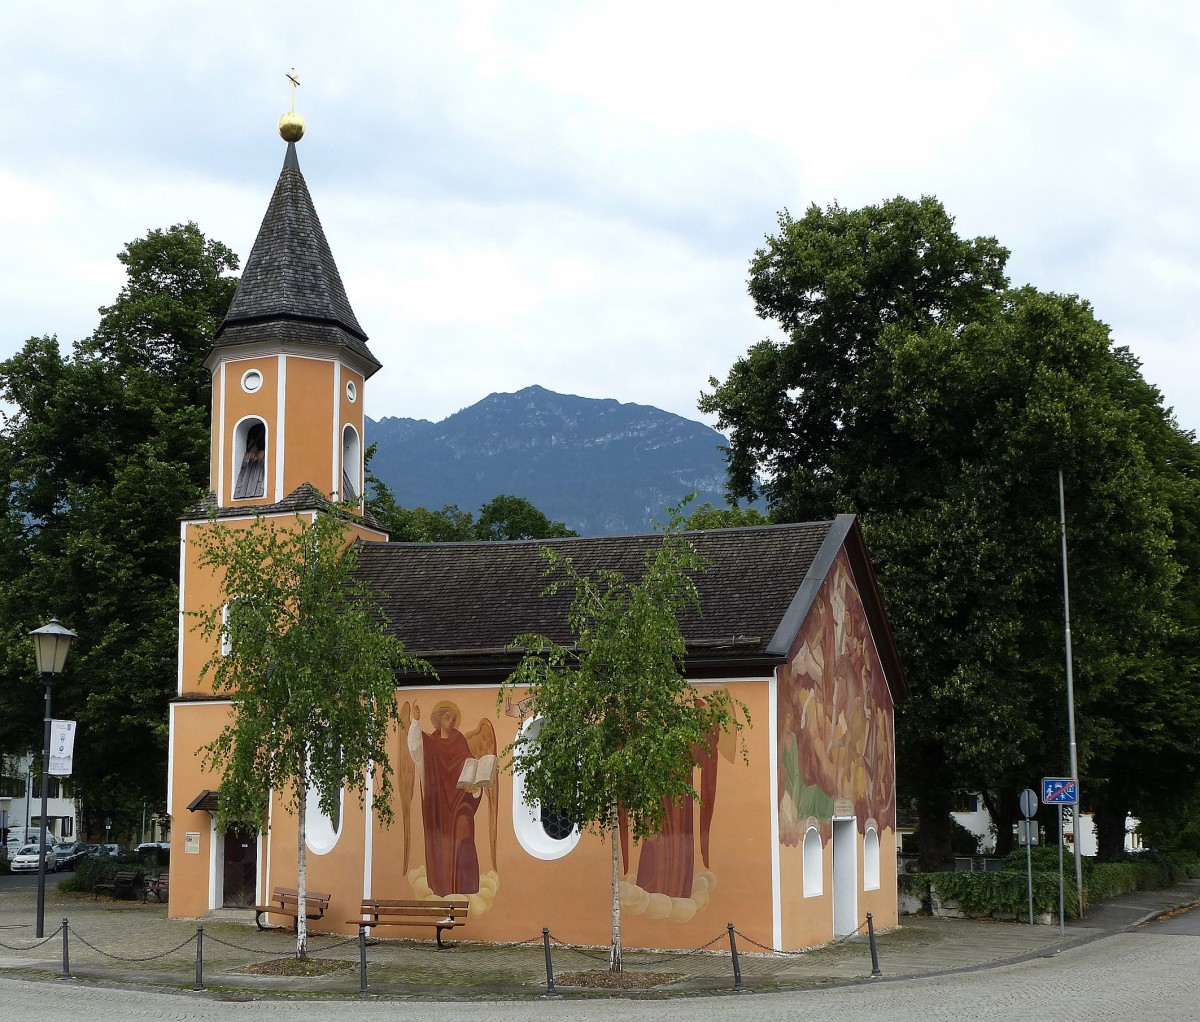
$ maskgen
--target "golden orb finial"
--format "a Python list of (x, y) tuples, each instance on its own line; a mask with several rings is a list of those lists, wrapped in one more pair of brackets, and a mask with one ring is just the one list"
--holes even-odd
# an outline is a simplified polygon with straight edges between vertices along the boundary
[(281, 137), (288, 142), (297, 142), (303, 137), (305, 129), (305, 122), (302, 116), (293, 111), (283, 113), (279, 121), (278, 128)]
[(286, 75), (291, 87), (291, 109), (283, 114), (279, 120), (278, 129), (281, 136), (284, 140), (290, 143), (298, 142), (303, 136), (305, 129), (305, 123), (303, 117), (295, 112), (295, 90), (300, 84), (295, 72), (295, 68), (292, 68), (291, 72)]

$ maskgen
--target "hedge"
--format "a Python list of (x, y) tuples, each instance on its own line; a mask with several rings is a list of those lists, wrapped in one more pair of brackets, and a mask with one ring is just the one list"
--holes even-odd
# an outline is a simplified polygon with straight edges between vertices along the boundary
[[(946, 872), (915, 875), (910, 879), (936, 891), (941, 899), (954, 899), (970, 915), (1009, 915), (1019, 917), (1028, 914), (1029, 898), (1024, 849), (1008, 855), (1001, 872)], [(1161, 889), (1188, 877), (1200, 876), (1200, 859), (1173, 857), (1157, 852), (1129, 853), (1117, 861), (1098, 863), (1088, 857), (1083, 860), (1085, 902), (1097, 902), (1135, 891)], [(1042, 847), (1033, 851), (1033, 905), (1035, 914), (1058, 912), (1058, 849)], [(1064, 910), (1068, 917), (1076, 917), (1078, 901), (1072, 857), (1064, 859)]]

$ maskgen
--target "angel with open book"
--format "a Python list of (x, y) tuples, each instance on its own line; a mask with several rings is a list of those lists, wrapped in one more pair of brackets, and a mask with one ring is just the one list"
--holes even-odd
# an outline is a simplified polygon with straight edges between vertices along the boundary
[(439, 896), (477, 893), (480, 888), (480, 871), (475, 839), (475, 819), (484, 791), (488, 792), (489, 816), (494, 818), (497, 742), (493, 727), (486, 718), (467, 736), (460, 730), (461, 712), (456, 704), (446, 699), (435, 704), (428, 717), (434, 732), (422, 731), (420, 706), (414, 702), (406, 740), (420, 784), (427, 881), (431, 890)]

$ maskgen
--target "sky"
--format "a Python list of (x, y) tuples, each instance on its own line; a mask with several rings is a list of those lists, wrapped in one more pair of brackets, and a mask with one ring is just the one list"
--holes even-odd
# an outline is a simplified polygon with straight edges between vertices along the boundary
[(439, 420), (489, 395), (537, 384), (560, 392), (653, 405), (703, 422), (696, 399), (758, 340), (780, 334), (757, 316), (745, 289), (749, 261), (784, 209), (872, 205), (897, 195), (939, 197), (963, 236), (993, 236), (1010, 249), (1011, 282), (1086, 298), (1189, 430), (1200, 428), (1200, 87), (1200, 5), (1015, 0), (927, 3), (622, 0), (489, 0), (109, 2), (3, 0), (0, 28), (0, 359), (34, 336), (56, 335), (64, 348), (89, 334), (124, 283), (117, 252), (151, 230), (191, 221), (246, 259), (285, 156), (275, 124), (291, 102), (286, 72), (297, 70), (296, 108), (308, 122), (298, 157), (354, 309), (383, 368), (366, 387), (366, 413)]

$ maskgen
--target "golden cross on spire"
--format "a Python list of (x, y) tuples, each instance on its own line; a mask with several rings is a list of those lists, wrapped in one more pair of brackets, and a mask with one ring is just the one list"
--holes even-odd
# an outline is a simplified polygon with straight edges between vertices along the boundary
[(286, 76), (290, 83), (291, 89), (291, 109), (294, 113), (295, 105), (295, 90), (301, 84), (296, 76), (295, 68), (293, 67), (290, 73), (287, 73)]

